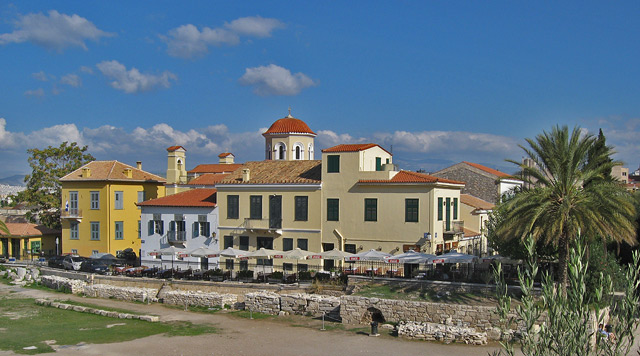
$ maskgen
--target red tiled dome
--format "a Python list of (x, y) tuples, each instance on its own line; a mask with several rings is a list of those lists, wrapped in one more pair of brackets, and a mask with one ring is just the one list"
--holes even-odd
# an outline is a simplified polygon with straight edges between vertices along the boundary
[(311, 130), (306, 123), (301, 120), (289, 116), (284, 118), (280, 119), (273, 123), (267, 131), (263, 133), (263, 135), (288, 133), (307, 134), (316, 135), (316, 133)]

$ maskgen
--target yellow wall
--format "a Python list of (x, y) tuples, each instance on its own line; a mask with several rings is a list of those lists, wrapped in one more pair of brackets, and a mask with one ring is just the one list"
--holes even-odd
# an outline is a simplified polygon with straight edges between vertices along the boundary
[[(78, 227), (78, 240), (70, 239), (70, 222), (76, 219), (62, 218), (62, 253), (70, 253), (75, 249), (80, 256), (90, 256), (94, 250), (103, 253), (111, 253), (115, 255), (117, 251), (127, 248), (132, 248), (137, 254), (140, 247), (140, 240), (138, 236), (138, 222), (140, 218), (140, 211), (136, 205), (138, 197), (138, 191), (145, 191), (145, 200), (159, 198), (165, 195), (165, 186), (158, 183), (120, 182), (62, 182), (62, 211), (69, 198), (69, 191), (78, 191), (78, 207), (81, 211), (81, 218)], [(100, 207), (96, 210), (91, 208), (90, 191), (100, 191)], [(100, 240), (91, 240), (91, 222), (100, 222)], [(123, 191), (123, 210), (115, 210), (115, 191)], [(123, 221), (123, 240), (115, 240), (115, 221)]]

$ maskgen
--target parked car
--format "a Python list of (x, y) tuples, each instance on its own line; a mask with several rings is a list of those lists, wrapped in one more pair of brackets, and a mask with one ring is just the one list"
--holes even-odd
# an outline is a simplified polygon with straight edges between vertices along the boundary
[(81, 263), (80, 271), (92, 273), (102, 274), (106, 274), (109, 270), (110, 265), (104, 262), (104, 261), (92, 259), (88, 259)]
[(83, 258), (78, 256), (66, 255), (68, 256), (65, 256), (62, 262), (64, 269), (77, 271), (80, 270), (82, 262), (86, 259)]
[(66, 256), (60, 255), (55, 255), (57, 256), (53, 256), (48, 259), (47, 264), (49, 267), (58, 268), (64, 268), (62, 262), (65, 257)]

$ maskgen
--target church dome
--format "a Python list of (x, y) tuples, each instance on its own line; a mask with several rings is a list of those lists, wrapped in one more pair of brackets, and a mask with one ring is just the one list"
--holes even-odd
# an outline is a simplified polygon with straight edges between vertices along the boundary
[(316, 133), (312, 131), (306, 123), (299, 119), (292, 117), (290, 114), (286, 117), (278, 120), (273, 123), (267, 131), (263, 133), (263, 136), (271, 135), (276, 134), (299, 134), (316, 136)]

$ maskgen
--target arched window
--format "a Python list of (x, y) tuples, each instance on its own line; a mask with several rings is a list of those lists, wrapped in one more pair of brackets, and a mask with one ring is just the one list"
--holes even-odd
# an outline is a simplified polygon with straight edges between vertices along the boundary
[(278, 159), (283, 160), (285, 159), (285, 152), (284, 145), (280, 145), (278, 148)]
[(309, 146), (308, 150), (309, 154), (309, 158), (308, 159), (310, 160), (314, 160), (314, 152), (313, 143), (310, 143)]
[(273, 153), (274, 151), (274, 159), (277, 160), (285, 160), (286, 158), (286, 146), (284, 142), (279, 142), (274, 145)]
[(179, 158), (177, 161), (177, 168), (180, 172), (182, 169), (182, 162)]
[(304, 160), (304, 146), (302, 143), (298, 142), (294, 144), (293, 153), (294, 160)]
[(295, 158), (296, 160), (300, 160), (302, 158), (301, 155), (301, 148), (300, 146), (296, 146), (295, 149)]

